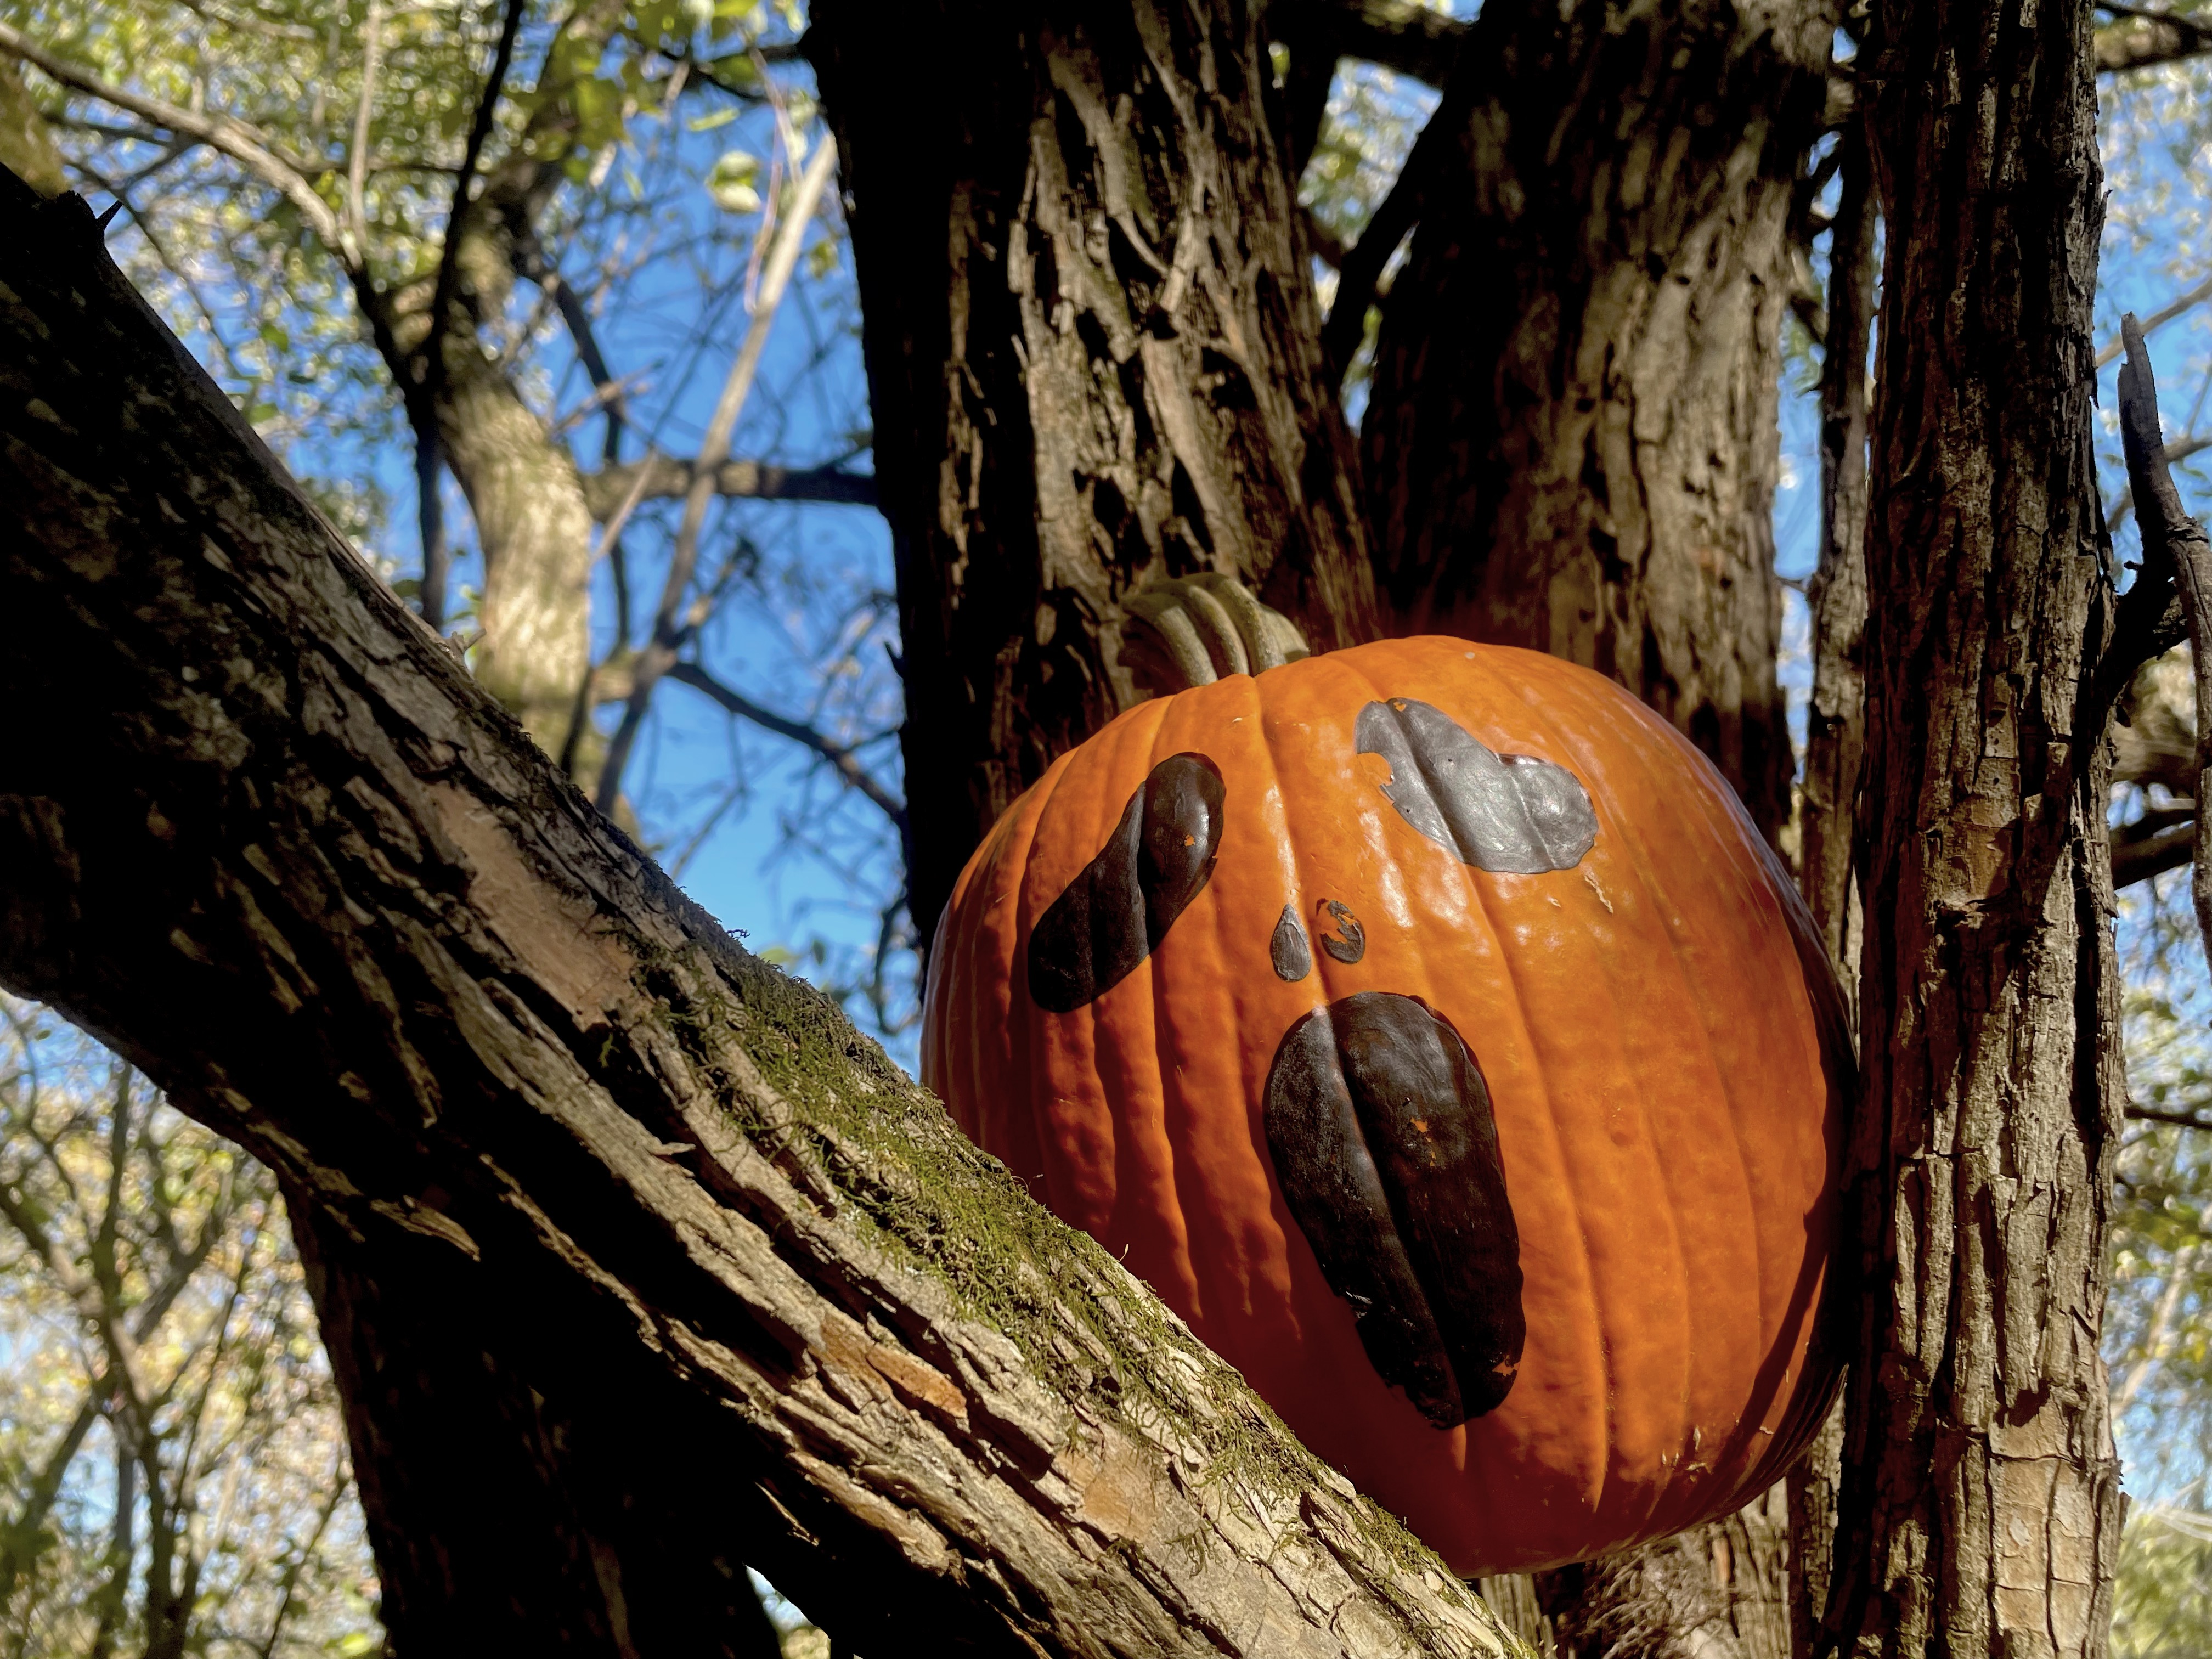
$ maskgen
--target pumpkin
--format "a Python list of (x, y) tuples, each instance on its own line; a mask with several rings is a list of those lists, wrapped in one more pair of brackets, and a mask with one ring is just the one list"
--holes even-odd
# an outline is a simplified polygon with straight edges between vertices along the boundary
[(1468, 1575), (1553, 1565), (1668, 1533), (1735, 1510), (1771, 1483), (1809, 1438), (1833, 1393), (1836, 1364), (1820, 1334), (1851, 1054), (1838, 992), (1795, 888), (1717, 772), (1678, 732), (1604, 678), (1540, 653), (1425, 637), (1341, 650), (1138, 704), (1054, 765), (1000, 820), (961, 877), (938, 928), (926, 994), (922, 1073), (972, 1137), (1152, 1286), (1303, 1437)]

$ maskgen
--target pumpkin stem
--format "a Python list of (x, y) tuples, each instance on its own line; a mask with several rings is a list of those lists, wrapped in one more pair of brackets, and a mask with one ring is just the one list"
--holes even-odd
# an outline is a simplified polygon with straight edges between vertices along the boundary
[(1211, 683), (1227, 674), (1259, 673), (1312, 654), (1305, 639), (1291, 621), (1259, 601), (1240, 580), (1218, 572), (1206, 572), (1189, 576), (1155, 581), (1127, 599), (1121, 660), (1142, 691), (1167, 695)]

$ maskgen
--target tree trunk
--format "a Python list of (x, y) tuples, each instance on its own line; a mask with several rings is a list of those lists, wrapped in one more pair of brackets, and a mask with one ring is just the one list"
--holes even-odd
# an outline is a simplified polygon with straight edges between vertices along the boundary
[(1335, 384), (1322, 365), (1307, 253), (1269, 110), (1272, 70), (1251, 9), (1241, 0), (1121, 8), (866, 6), (822, 3), (808, 40), (840, 146), (863, 306), (881, 504), (891, 524), (902, 602), (910, 911), (924, 939), (969, 853), (1000, 813), (1045, 767), (1134, 697), (1118, 641), (1121, 599), (1147, 576), (1216, 569), (1241, 578), (1324, 649), (1372, 637), (1375, 625), (1366, 546)]
[(1833, 10), (1815, 0), (1775, 0), (1743, 9), (1699, 0), (1640, 0), (1626, 7), (1494, 3), (1484, 8), (1444, 100), (1456, 120), (1452, 149), (1422, 186), (1420, 224), (1385, 308), (1360, 447), (1375, 520), (1377, 586), (1396, 630), (1443, 632), (1549, 651), (1611, 675), (1676, 724), (1722, 766), (1770, 837), (1787, 818), (1793, 759), (1774, 668), (1781, 616), (1771, 523), (1778, 452), (1778, 328), (1796, 280), (1789, 222), (1793, 193), (1820, 115)]
[(1861, 989), (1864, 1098), (1846, 1164), (1862, 1283), (1827, 1644), (1857, 1655), (2100, 1655), (2119, 1534), (2119, 1489), (2099, 1352), (2110, 1188), (2123, 1111), (2107, 831), (2108, 702), (2127, 675), (2105, 660), (2115, 610), (2091, 448), (2092, 304), (2101, 209), (2089, 5), (2002, 9), (1885, 3), (1869, 86), (1887, 249), (1871, 443), (1865, 969)]
[[(106, 261), (88, 210), (1, 181), (0, 602), (15, 628), (0, 695), (41, 713), (0, 756), (0, 985), (51, 1002), (145, 1069), (178, 1103), (268, 1161), (285, 1182), (333, 1325), (332, 1359), (352, 1426), (399, 1425), (354, 1448), (404, 1652), (712, 1653), (741, 1560), (769, 1571), (846, 1644), (884, 1654), (926, 1639), (987, 1654), (1106, 1655), (1498, 1653), (1495, 1624), (1430, 1554), (1300, 1448), (1230, 1372), (1095, 1245), (1048, 1218), (828, 1003), (750, 957), (608, 825), (289, 486), (241, 420)], [(443, 1396), (513, 1437), (504, 1448), (421, 1435)], [(466, 1492), (477, 1470), (506, 1490)]]

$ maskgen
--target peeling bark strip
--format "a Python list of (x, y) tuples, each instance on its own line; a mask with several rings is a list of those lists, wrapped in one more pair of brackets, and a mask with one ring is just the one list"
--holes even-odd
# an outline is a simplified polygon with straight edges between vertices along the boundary
[(1613, 6), (1487, 0), (1445, 103), (1470, 112), (1443, 175), (1425, 194), (1408, 262), (1391, 288), (1360, 444), (1375, 521), (1376, 582), (1397, 632), (1439, 632), (1546, 650), (1610, 675), (1674, 722), (1714, 759), (1770, 836), (1789, 816), (1792, 754), (1774, 667), (1781, 618), (1771, 520), (1778, 456), (1778, 328), (1796, 277), (1786, 228), (1794, 185), (1820, 123), (1835, 9), (1823, 0), (1635, 0)]
[(1844, 1479), (1826, 1644), (1856, 1655), (2100, 1655), (2119, 1540), (2119, 1491), (2099, 1345), (2109, 1196), (2123, 1106), (2107, 830), (2107, 696), (2131, 665), (2106, 664), (2115, 611), (2092, 458), (2092, 303), (2101, 211), (2089, 5), (2073, 0), (2025, 9), (1884, 0), (1871, 74), (1876, 175), (1887, 231), (1868, 517), (1867, 884), (1862, 1017), (1864, 1095), (1846, 1164), (1863, 1319), (1848, 1388)]
[(1319, 350), (1317, 313), (1289, 178), (1267, 117), (1273, 73), (1251, 6), (1240, 0), (1120, 7), (839, 3), (817, 6), (809, 43), (840, 146), (863, 306), (881, 507), (893, 529), (904, 654), (910, 910), (925, 939), (965, 859), (1000, 811), (1056, 757), (1100, 726), (1135, 690), (1117, 653), (1122, 601), (1146, 577), (1213, 570), (1242, 579), (1321, 651), (1374, 637), (1372, 587), (1341, 410)]
[[(277, 1170), (305, 1225), (398, 1644), (410, 1653), (690, 1654), (737, 1650), (730, 1586), (757, 1564), (860, 1651), (899, 1652), (916, 1628), (982, 1655), (1468, 1655), (1501, 1650), (1494, 1621), (1430, 1556), (1297, 1445), (1236, 1378), (1096, 1246), (1049, 1218), (825, 1001), (750, 957), (606, 823), (332, 534), (107, 261), (81, 200), (45, 205), (0, 178), (0, 605), (12, 623), (0, 695), (40, 713), (0, 755), (0, 984), (60, 1006)], [(457, 1486), (417, 1454), (471, 1444), (508, 1483), (455, 1519), (434, 1507)], [(442, 1441), (414, 1437), (434, 1412), (452, 1417)], [(464, 1524), (487, 1517), (515, 1535), (477, 1538)]]

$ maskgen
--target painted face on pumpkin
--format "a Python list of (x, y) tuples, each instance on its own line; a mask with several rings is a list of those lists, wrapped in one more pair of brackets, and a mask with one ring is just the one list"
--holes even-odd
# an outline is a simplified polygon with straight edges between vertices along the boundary
[[(1330, 1287), (1349, 1307), (1374, 1370), (1443, 1429), (1493, 1410), (1511, 1389), (1525, 1339), (1518, 1242), (1488, 1087), (1466, 1037), (1419, 997), (1379, 988), (1341, 998), (1297, 1019), (1283, 1036), (1267, 1079), (1263, 1122), (1278, 1183)], [(1030, 936), (1027, 981), (1031, 999), (1047, 1012), (1069, 1014), (1119, 983), (1157, 949), (1212, 876), (1230, 804), (1220, 768), (1203, 754), (1182, 753), (1159, 763), (1130, 798), (1110, 838), (1047, 909)], [(1395, 697), (1367, 703), (1354, 723), (1357, 753), (1380, 755), (1391, 769), (1380, 789), (1406, 824), (1480, 870), (1534, 874), (1573, 868), (1595, 843), (1598, 825), (1586, 788), (1567, 769), (1531, 756), (1497, 753), (1431, 703)], [(1294, 983), (1312, 971), (1312, 947), (1296, 900), (1285, 903), (1265, 948), (1273, 973)], [(1357, 965), (1365, 955), (1365, 927), (1343, 902), (1316, 899), (1317, 944), (1338, 963)]]
[(1832, 981), (1788, 882), (1710, 764), (1619, 687), (1557, 659), (1433, 638), (1365, 646), (1199, 687), (1133, 708), (1051, 769), (1005, 816), (962, 876), (931, 954), (922, 1072), (970, 1133), (1158, 1293), (1322, 1455), (1408, 1522), (1464, 1574), (1518, 1570), (1583, 1557), (1724, 1513), (1771, 1481), (1816, 1422), (1835, 1372), (1816, 1340), (1850, 1050)]

